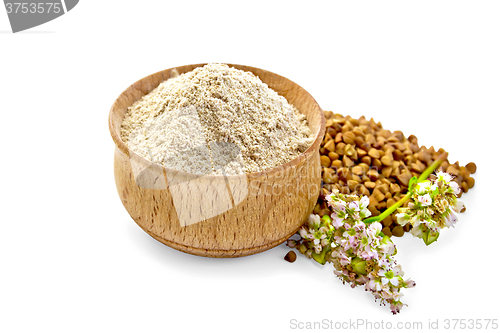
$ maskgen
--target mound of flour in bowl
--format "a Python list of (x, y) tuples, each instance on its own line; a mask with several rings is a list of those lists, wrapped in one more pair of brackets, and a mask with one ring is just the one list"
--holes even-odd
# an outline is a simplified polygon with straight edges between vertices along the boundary
[(302, 153), (312, 144), (313, 138), (305, 117), (283, 97), (270, 88), (252, 73), (235, 69), (223, 64), (209, 64), (163, 82), (155, 89), (129, 107), (122, 124), (121, 135), (123, 140), (134, 152), (151, 161), (173, 169), (199, 174), (236, 174), (262, 171), (288, 162)]

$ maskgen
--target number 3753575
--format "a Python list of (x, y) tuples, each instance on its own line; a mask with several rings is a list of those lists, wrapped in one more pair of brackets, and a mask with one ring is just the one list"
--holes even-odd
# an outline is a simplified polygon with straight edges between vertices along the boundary
[(498, 319), (444, 319), (444, 329), (451, 329), (455, 330), (460, 329), (473, 329), (477, 330), (482, 329), (493, 329), (495, 330), (499, 328)]
[(27, 2), (25, 3), (7, 3), (5, 4), (8, 14), (15, 13), (20, 13), (25, 14), (32, 13), (30, 14), (39, 13), (52, 13), (59, 14), (62, 10), (60, 3), (33, 3)]

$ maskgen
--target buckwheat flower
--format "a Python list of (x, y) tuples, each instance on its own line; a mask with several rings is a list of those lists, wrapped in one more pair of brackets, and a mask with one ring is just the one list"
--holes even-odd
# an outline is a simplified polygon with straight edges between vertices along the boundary
[(465, 207), (463, 202), (457, 200), (456, 204), (454, 205), (452, 209), (456, 212), (458, 213), (462, 213), (464, 211)]
[(360, 246), (363, 250), (367, 252), (371, 251), (371, 239), (367, 236), (369, 235), (364, 235), (360, 240)]
[(331, 194), (327, 194), (324, 196), (326, 203), (327, 201), (327, 205), (331, 207), (334, 203), (335, 205), (335, 199), (334, 201), (333, 193), (329, 193)]
[(414, 226), (410, 231), (411, 234), (415, 237), (422, 238), (423, 234), (423, 232), (422, 228), (419, 223), (419, 225), (418, 226)]
[(328, 206), (333, 206), (331, 205), (335, 203), (335, 202), (333, 198), (332, 197), (333, 193), (331, 193), (325, 196), (326, 203), (327, 201)]
[[(323, 222), (321, 227), (319, 229), (318, 227), (318, 232), (325, 235), (326, 238), (326, 233), (331, 229), (327, 227), (331, 222), (331, 218), (327, 215), (326, 215), (322, 217), (321, 221)], [(324, 225), (325, 224), (327, 225)]]
[(400, 302), (396, 302), (398, 303), (391, 303), (390, 308), (391, 306), (391, 312), (392, 310), (393, 314), (399, 313), (402, 308), (404, 304)]
[(397, 213), (396, 215), (397, 219), (397, 223), (402, 226), (404, 226), (409, 222), (409, 218), (410, 216), (404, 213)]
[(359, 214), (361, 219), (364, 219), (371, 216), (371, 212), (368, 209), (368, 208), (370, 201), (368, 197), (367, 196), (363, 196), (359, 202), (360, 210)]
[(355, 211), (359, 211), (360, 209), (360, 207), (359, 202), (355, 201), (351, 202), (350, 202), (348, 206), (351, 209)]
[(314, 238), (320, 241), (323, 239), (325, 239), (327, 236), (325, 232), (325, 230), (322, 226), (322, 228), (319, 228), (314, 234)]
[(393, 290), (392, 286), (388, 283), (384, 284), (382, 282), (382, 290), (380, 294), (381, 297), (386, 300), (388, 299), (392, 299), (397, 302), (400, 298), (402, 296), (398, 292)]
[(440, 227), (437, 226), (437, 222), (435, 220), (428, 218), (421, 223), (424, 224), (428, 227), (427, 228), (431, 229), (435, 231)]
[(402, 269), (401, 265), (396, 265), (393, 270), (394, 274), (399, 275), (404, 275), (404, 273)]
[(361, 209), (366, 208), (367, 208), (370, 202), (369, 198), (367, 196), (363, 196), (360, 201), (360, 205)]
[(339, 240), (337, 240), (339, 244), (344, 251), (349, 251), (347, 250), (351, 249), (351, 243), (349, 239), (347, 238), (343, 238)]
[(343, 226), (344, 222), (344, 220), (343, 219), (336, 216), (335, 217), (333, 213), (332, 216), (332, 224), (335, 228), (339, 228)]
[(347, 256), (344, 252), (339, 252), (338, 258), (340, 262), (341, 265), (345, 266), (349, 265), (351, 261), (351, 257)]
[[(365, 275), (360, 274), (359, 276), (358, 274), (358, 278), (355, 281), (357, 285), (364, 285), (366, 286), (366, 283), (370, 281), (368, 277)], [(366, 292), (366, 287), (365, 289)]]
[(442, 229), (452, 227), (459, 221), (454, 213), (466, 211), (462, 203), (457, 200), (457, 195), (460, 191), (458, 184), (454, 181), (452, 176), (439, 170), (436, 174), (436, 179), (430, 181), (428, 180), (415, 185), (415, 190), (409, 192), (411, 201), (406, 208), (399, 208), (396, 216), (400, 225), (404, 226), (409, 223), (412, 227), (410, 231), (414, 236), (422, 239), (426, 245), (429, 245), (437, 240)]
[(410, 280), (404, 280), (402, 270), (396, 265), (394, 257), (397, 251), (390, 238), (382, 233), (382, 225), (378, 222), (363, 222), (362, 218), (370, 215), (367, 209), (370, 200), (366, 197), (360, 198), (353, 195), (344, 195), (334, 190), (328, 197), (328, 204), (332, 212), (331, 216), (318, 217), (313, 215), (304, 227), (299, 230), (300, 239), (296, 243), (288, 242), (288, 244), (298, 248), (301, 253), (321, 264), (331, 263), (334, 269), (334, 273), (340, 280), (354, 288), (361, 285), (383, 304), (389, 304), (393, 313), (397, 313), (403, 304), (400, 300), (402, 288), (408, 288), (414, 285)]
[[(378, 263), (381, 268), (388, 269), (390, 267), (391, 263), (391, 261), (389, 259), (385, 258), (381, 260), (380, 259)], [(390, 239), (389, 240), (390, 242)]]
[(451, 181), (450, 183), (449, 181), (449, 185), (451, 189), (452, 189), (454, 194), (457, 195), (459, 194), (461, 190), (459, 186), (455, 181)]
[(309, 216), (308, 223), (309, 221), (309, 226), (315, 228), (319, 227), (320, 223), (320, 216), (318, 215), (312, 214)]
[(424, 194), (426, 195), (420, 196), (418, 197), (418, 201), (420, 202), (422, 206), (429, 206), (432, 202), (432, 200), (429, 194)]
[(360, 221), (359, 221), (352, 227), (354, 228), (356, 232), (361, 233), (365, 230), (365, 225), (366, 227), (365, 223), (364, 223)]
[(448, 215), (447, 215), (445, 220), (446, 222), (446, 226), (449, 227), (454, 227), (456, 223), (457, 221), (458, 223), (458, 219), (453, 211), (450, 211)]
[(326, 196), (326, 199), (327, 203), (331, 208), (334, 212), (336, 212), (339, 217), (344, 217), (346, 212), (346, 202), (340, 202), (335, 200), (334, 197), (335, 194), (332, 191), (332, 193)]
[(378, 273), (378, 274), (381, 278), (381, 284), (384, 285), (388, 284), (390, 282), (393, 286), (397, 287), (399, 285), (399, 281), (397, 276), (394, 273), (394, 271), (385, 271), (384, 269), (380, 269)]
[(381, 280), (370, 279), (366, 285), (365, 288), (365, 290), (376, 291), (381, 291), (382, 289), (382, 285), (380, 281)]
[(309, 240), (314, 240), (314, 229), (309, 229), (309, 232), (307, 234), (307, 238), (311, 239)]
[(373, 238), (374, 237), (380, 233), (382, 229), (382, 224), (378, 222), (374, 222), (370, 224), (367, 230), (367, 234), (371, 237)]
[(391, 255), (395, 252), (395, 247), (394, 245), (388, 236), (384, 236), (379, 247), (382, 252), (382, 253), (386, 254)]
[(343, 237), (347, 239), (348, 240), (351, 247), (355, 244), (358, 234), (354, 228), (350, 228), (343, 233)]
[(332, 211), (331, 217), (332, 219), (332, 223), (336, 229), (342, 226), (347, 215), (346, 214), (346, 208), (344, 204), (339, 204), (333, 201), (331, 206), (333, 213)]
[(378, 260), (379, 258), (379, 254), (377, 251), (370, 249), (367, 251), (361, 251), (363, 252), (356, 254), (364, 260), (369, 260), (373, 259)]
[(438, 182), (440, 181), (445, 183), (449, 183), (453, 178), (451, 175), (440, 170), (439, 169), (436, 173), (437, 181)]
[(342, 270), (338, 270), (334, 268), (334, 274), (339, 277), (340, 277), (344, 275), (344, 272)]
[(407, 287), (405, 288), (410, 288), (415, 286), (416, 284), (413, 280), (409, 279), (406, 280), (402, 283)]
[(431, 184), (429, 181), (423, 181), (425, 182), (418, 183), (415, 188), (418, 193), (422, 194), (426, 193), (430, 190)]

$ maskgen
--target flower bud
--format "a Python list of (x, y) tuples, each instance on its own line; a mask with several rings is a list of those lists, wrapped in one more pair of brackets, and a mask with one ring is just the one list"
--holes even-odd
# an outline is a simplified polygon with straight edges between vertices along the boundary
[(353, 271), (357, 273), (362, 275), (366, 275), (367, 273), (365, 268), (366, 266), (366, 261), (365, 261), (358, 257), (355, 257), (351, 262), (351, 264)]
[(404, 227), (407, 224), (409, 220), (409, 216), (407, 214), (403, 213), (399, 213), (397, 214), (396, 215), (398, 224)]
[(425, 244), (428, 245), (432, 244), (433, 242), (437, 241), (438, 237), (439, 237), (439, 233), (438, 231), (434, 231), (430, 229), (428, 230), (422, 234), (422, 238)]
[(326, 259), (325, 257), (326, 253), (326, 249), (322, 249), (324, 250), (318, 253), (316, 252), (312, 252), (312, 258), (319, 263), (323, 265), (326, 263)]
[(395, 247), (391, 239), (386, 235), (384, 235), (384, 236), (380, 243), (380, 249), (384, 252), (382, 253), (386, 253), (389, 255), (390, 255), (394, 254), (395, 250)]
[(313, 214), (311, 214), (308, 219), (309, 225), (312, 228), (318, 228), (320, 223), (320, 219), (319, 215)]
[(465, 212), (466, 209), (463, 202), (459, 201), (457, 201), (454, 206), (453, 209), (454, 211), (458, 213), (462, 213)]
[(328, 215), (324, 215), (321, 219), (321, 220), (324, 224), (328, 226), (330, 225), (332, 220), (330, 216)]

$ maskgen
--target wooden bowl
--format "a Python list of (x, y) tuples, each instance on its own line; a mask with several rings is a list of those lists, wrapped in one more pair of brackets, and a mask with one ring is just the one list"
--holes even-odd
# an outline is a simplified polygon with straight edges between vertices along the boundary
[[(237, 257), (258, 253), (279, 245), (295, 233), (309, 216), (315, 206), (321, 187), (321, 171), (319, 149), (325, 130), (325, 119), (322, 110), (312, 96), (297, 84), (279, 75), (253, 67), (228, 64), (237, 69), (252, 72), (306, 115), (310, 127), (315, 137), (313, 144), (302, 154), (288, 163), (262, 172), (240, 175), (216, 176), (202, 176), (168, 169), (147, 160), (131, 151), (121, 139), (121, 125), (128, 107), (158, 86), (161, 82), (170, 78), (173, 68), (162, 71), (143, 78), (126, 89), (113, 104), (109, 116), (109, 128), (116, 146), (114, 164), (115, 180), (118, 192), (124, 206), (134, 221), (151, 236), (164, 244), (181, 251), (192, 254), (211, 257)], [(175, 68), (181, 74), (206, 64), (195, 64)]]

